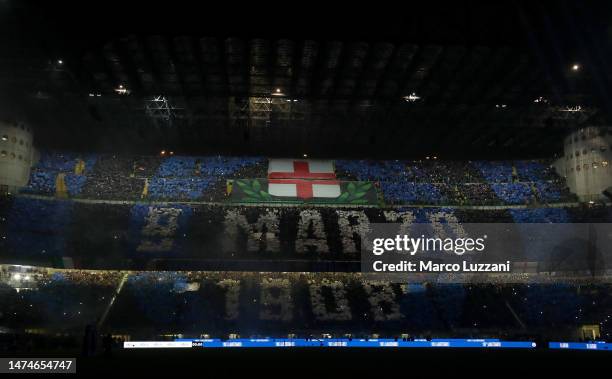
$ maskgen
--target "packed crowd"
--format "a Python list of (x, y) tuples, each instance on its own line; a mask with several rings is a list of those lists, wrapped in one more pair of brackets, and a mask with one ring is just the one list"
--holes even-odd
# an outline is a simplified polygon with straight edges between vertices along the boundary
[(419, 204), (478, 205), (547, 203), (569, 201), (575, 201), (564, 182), (555, 172), (548, 161), (498, 161), (448, 162), (433, 160), (417, 161), (354, 161), (338, 160), (336, 166), (339, 176), (343, 178), (358, 180), (366, 180), (378, 182), (387, 202), (394, 204)]
[(86, 324), (97, 323), (118, 285), (120, 272), (91, 272), (79, 271), (47, 272), (43, 270), (29, 275), (12, 272), (10, 276), (4, 277), (0, 285), (1, 319), (2, 326), (10, 330), (19, 330), (23, 328), (38, 329), (53, 331), (76, 331), (81, 332)]
[(128, 156), (106, 155), (83, 155), (74, 153), (54, 152), (43, 152), (39, 161), (32, 170), (29, 183), (22, 191), (26, 193), (52, 195), (57, 193), (59, 182), (67, 188), (67, 194), (73, 197), (94, 199), (131, 200), (172, 200), (183, 201), (187, 200), (216, 201), (225, 199), (225, 180), (240, 177), (265, 177), (266, 171), (261, 158), (237, 157)]
[(442, 186), (442, 191), (445, 193), (450, 193), (449, 198), (452, 199), (452, 204), (461, 205), (495, 205), (500, 204), (500, 200), (496, 195), (489, 184), (483, 183), (471, 183), (467, 184), (460, 184), (456, 185), (444, 184)]
[(163, 160), (156, 173), (151, 179), (148, 192), (151, 199), (175, 200), (206, 200), (207, 189), (217, 183), (223, 184), (219, 188), (225, 192), (225, 180), (250, 175), (255, 178), (260, 177), (265, 177), (266, 173), (263, 168), (262, 159), (245, 157), (241, 158), (231, 157), (184, 157), (174, 156)]
[[(86, 154), (82, 155), (74, 153), (58, 153), (43, 151), (40, 156), (39, 162), (32, 169), (28, 185), (22, 189), (23, 192), (50, 195), (56, 194), (56, 181), (59, 174), (65, 174), (64, 178), (67, 191), (71, 196), (75, 196), (81, 193), (86, 180), (84, 174), (87, 168), (91, 169), (97, 161), (97, 156), (90, 154)], [(75, 169), (79, 164), (80, 161), (83, 169)]]
[[(155, 272), (87, 272), (51, 271), (39, 275), (33, 288), (18, 291), (14, 282), (4, 279), (0, 285), (0, 324), (9, 330), (38, 329), (47, 332), (81, 332), (87, 324), (98, 323), (103, 330), (122, 335), (209, 334), (214, 337), (225, 337), (230, 333), (252, 336), (281, 337), (291, 333), (307, 337), (325, 332), (337, 335), (368, 335), (374, 330), (386, 336), (397, 336), (401, 333), (409, 333), (414, 336), (467, 337), (481, 337), (521, 329), (525, 333), (555, 336), (571, 335), (580, 324), (595, 323), (602, 325), (602, 335), (608, 335), (612, 302), (608, 295), (611, 287), (604, 284), (444, 284), (422, 283), (395, 284), (382, 281), (372, 281), (358, 274), (323, 273)], [(127, 278), (105, 319), (101, 319), (121, 279), (127, 274)]]
[[(83, 155), (71, 153), (45, 152), (32, 170), (29, 184), (22, 191), (26, 193), (52, 195), (57, 193), (58, 187), (65, 187), (67, 196), (95, 199), (187, 201), (224, 201), (227, 197), (226, 180), (245, 178), (265, 178), (267, 174), (265, 158), (257, 157), (223, 157), (149, 156)], [(339, 179), (375, 182), (387, 204), (462, 205), (508, 205), (575, 201), (563, 181), (547, 161), (509, 161), (487, 162), (483, 161), (465, 162), (431, 160), (417, 161), (390, 161), (336, 160), (336, 172)]]
[(592, 205), (577, 207), (538, 207), (503, 209), (478, 209), (443, 207), (405, 207), (392, 209), (353, 207), (349, 209), (326, 207), (270, 207), (206, 204), (164, 204), (61, 201), (17, 196), (0, 200), (0, 250), (5, 261), (58, 266), (69, 258), (82, 267), (103, 269), (108, 268), (143, 267), (152, 259), (160, 263), (171, 257), (184, 265), (202, 263), (202, 269), (220, 269), (224, 267), (256, 271), (274, 268), (310, 271), (343, 270), (352, 269), (347, 259), (358, 255), (360, 241), (355, 236), (366, 232), (372, 223), (393, 223), (398, 222), (424, 224), (432, 228), (442, 225), (459, 226), (468, 223), (559, 223), (582, 222), (606, 223), (612, 220), (611, 207)]
[[(536, 204), (572, 200), (563, 183), (546, 162), (444, 162), (431, 160), (420, 162), (394, 161), (336, 161), (339, 178), (376, 182), (388, 204), (437, 204), (437, 208), (400, 208), (262, 207), (212, 204), (88, 203), (24, 197), (0, 198), (0, 252), (5, 262), (44, 264), (60, 267), (96, 267), (102, 271), (39, 269), (18, 274), (0, 265), (0, 326), (12, 330), (36, 329), (48, 332), (81, 333), (85, 326), (102, 322), (105, 329), (117, 333), (148, 336), (167, 333), (209, 334), (223, 338), (229, 334), (285, 336), (290, 332), (306, 336), (321, 333), (368, 335), (373, 329), (391, 337), (406, 332), (416, 336), (494, 337), (513, 329), (535, 334), (563, 335), (586, 323), (601, 324), (603, 335), (609, 338), (612, 304), (609, 285), (587, 285), (571, 283), (531, 284), (449, 284), (419, 283), (397, 284), (369, 280), (357, 273), (327, 273), (345, 268), (337, 258), (348, 263), (359, 251), (359, 236), (372, 222), (430, 222), (434, 228), (444, 225), (455, 231), (463, 223), (536, 223), (609, 222), (612, 218), (610, 207), (584, 205), (579, 207), (541, 207)], [(96, 199), (143, 200), (222, 201), (225, 197), (226, 179), (266, 177), (265, 159), (257, 158), (199, 157), (128, 157), (46, 153), (34, 169), (25, 192), (52, 195), (62, 186), (70, 196)], [(118, 268), (151, 269), (152, 262), (171, 265), (183, 261), (188, 265), (205, 260), (209, 271), (104, 271)], [(494, 209), (461, 209), (445, 205), (530, 204), (528, 208)], [(101, 319), (110, 304), (110, 314)], [(114, 303), (110, 300), (121, 287)]]

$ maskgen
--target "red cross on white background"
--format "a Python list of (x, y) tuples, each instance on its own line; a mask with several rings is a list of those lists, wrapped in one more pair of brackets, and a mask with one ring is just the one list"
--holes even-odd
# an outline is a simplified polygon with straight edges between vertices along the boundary
[[(340, 182), (336, 180), (314, 180), (292, 179), (270, 179), (268, 182), (271, 187), (277, 184), (286, 184), (295, 185), (296, 191), (296, 197), (303, 199), (309, 199), (314, 197), (314, 185), (318, 185), (333, 186), (339, 189)], [(321, 197), (327, 197), (326, 195)]]
[(268, 178), (271, 179), (293, 178), (298, 179), (335, 179), (336, 177), (334, 172), (310, 172), (310, 165), (308, 161), (293, 161), (293, 171), (289, 172), (271, 172), (268, 174)]

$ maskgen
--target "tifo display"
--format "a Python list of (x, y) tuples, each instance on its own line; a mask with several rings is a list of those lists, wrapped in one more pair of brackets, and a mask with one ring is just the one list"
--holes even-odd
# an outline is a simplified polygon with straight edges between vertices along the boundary
[(334, 161), (265, 159), (260, 157), (214, 157), (154, 156), (146, 157), (92, 154), (86, 155), (63, 152), (44, 152), (32, 172), (28, 186), (23, 189), (24, 193), (91, 199), (216, 202), (229, 200), (240, 203), (297, 202), (349, 204), (362, 205), (383, 203), (390, 204), (435, 205), (517, 205), (562, 203), (575, 201), (564, 182), (547, 161), (452, 162), (436, 161)]
[[(75, 332), (93, 318), (119, 334), (150, 336), (154, 334), (209, 334), (214, 337), (181, 341), (186, 348), (190, 341), (201, 347), (296, 346), (445, 347), (532, 347), (535, 339), (573, 336), (577, 328), (596, 324), (606, 328), (609, 319), (606, 275), (592, 283), (554, 263), (544, 274), (539, 271), (537, 249), (526, 249), (518, 262), (504, 262), (503, 269), (495, 270), (490, 282), (394, 281), (359, 274), (362, 238), (373, 224), (421, 225), (422, 231), (453, 238), (463, 235), (463, 223), (611, 223), (612, 211), (607, 205), (579, 203), (547, 161), (454, 162), (434, 161), (355, 161), (242, 157), (130, 156), (44, 152), (33, 170), (26, 188), (0, 201), (0, 258), (4, 264), (1, 277), (3, 297), (0, 320), (14, 328), (44, 326), (48, 331)], [(291, 335), (368, 335), (374, 329), (383, 336), (408, 335), (403, 339), (278, 339)], [(480, 341), (436, 340), (430, 336), (506, 337)], [(234, 335), (259, 336), (252, 339), (224, 337)], [(523, 235), (521, 241), (527, 247), (530, 236)], [(126, 347), (137, 348), (137, 343), (126, 341)], [(433, 268), (441, 263), (429, 260)], [(516, 271), (519, 266), (532, 271)]]

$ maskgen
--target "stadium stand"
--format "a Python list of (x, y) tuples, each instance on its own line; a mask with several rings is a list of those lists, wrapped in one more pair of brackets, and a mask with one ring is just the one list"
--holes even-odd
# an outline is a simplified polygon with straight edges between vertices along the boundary
[[(368, 336), (374, 331), (390, 337), (408, 333), (409, 338), (511, 336), (538, 338), (568, 335), (586, 323), (608, 323), (607, 285), (576, 283), (519, 284), (499, 283), (372, 282), (359, 274), (359, 240), (354, 238), (370, 223), (406, 221), (449, 227), (457, 234), (462, 223), (541, 223), (608, 222), (612, 219), (610, 208), (594, 204), (578, 204), (546, 161), (481, 162), (407, 161), (335, 161), (339, 180), (374, 181), (384, 201), (380, 206), (340, 208), (331, 206), (287, 207), (267, 204), (245, 205), (227, 203), (227, 180), (267, 177), (266, 160), (258, 157), (214, 157), (86, 155), (46, 151), (33, 169), (28, 186), (15, 196), (1, 198), (0, 255), (3, 263), (34, 266), (16, 280), (14, 266), (2, 266), (0, 321), (13, 330), (42, 328), (47, 333), (79, 334), (86, 325), (102, 325), (120, 335), (209, 334), (220, 338), (234, 332), (249, 336), (332, 335)], [(588, 306), (596, 301), (607, 306)]]
[[(350, 263), (335, 263), (331, 266), (317, 258), (355, 258), (358, 248), (352, 234), (372, 223), (396, 222), (399, 218), (432, 225), (474, 223), (537, 223), (610, 222), (612, 216), (608, 207), (593, 205), (587, 206), (491, 209), (440, 207), (410, 207), (378, 208), (354, 206), (347, 210), (323, 206), (304, 208), (276, 206), (245, 206), (219, 203), (215, 204), (189, 204), (95, 201), (16, 196), (2, 199), (2, 221), (0, 225), (0, 256), (13, 262), (56, 266), (68, 256), (80, 267), (105, 269), (114, 268), (144, 267), (149, 259), (174, 257), (181, 266), (175, 269), (185, 269), (198, 262), (205, 262), (207, 269), (265, 270), (268, 266), (285, 270), (352, 270)], [(278, 256), (296, 259), (292, 262), (275, 261)]]
[[(607, 324), (611, 320), (602, 310), (610, 307), (609, 284), (550, 284), (528, 285), (488, 284), (443, 284), (421, 283), (395, 284), (380, 281), (370, 282), (359, 274), (313, 273), (143, 272), (56, 270), (37, 268), (17, 279), (2, 277), (0, 322), (13, 329), (41, 327), (51, 333), (80, 332), (85, 325), (103, 321), (118, 334), (141, 335), (184, 333), (205, 333), (218, 338), (235, 332), (245, 336), (266, 336), (281, 337), (293, 332), (303, 336), (319, 336), (324, 333), (368, 337), (373, 329), (390, 337), (408, 333), (413, 338), (424, 338), (449, 334), (457, 337), (522, 335), (541, 336), (544, 329), (547, 337), (554, 338), (587, 323)], [(115, 303), (108, 315), (103, 315), (111, 300)], [(115, 289), (123, 282), (114, 300)], [(7, 267), (1, 266), (5, 276)]]
[[(213, 3), (163, 4), (0, 1), (1, 52), (0, 57), (0, 371), (56, 371), (98, 376), (194, 375), (306, 375), (366, 373), (388, 376), (393, 369), (408, 377), (461, 376), (532, 376), (540, 366), (549, 377), (571, 365), (585, 377), (602, 365), (602, 374), (611, 370), (606, 354), (612, 349), (612, 111), (609, 92), (612, 87), (612, 2), (456, 2), (413, 2), (406, 12), (379, 2), (331, 7), (331, 3)], [(58, 365), (74, 360), (70, 369)]]
[[(106, 155), (88, 156), (83, 159), (77, 154), (53, 152), (44, 153), (31, 174), (29, 185), (21, 191), (28, 194), (55, 195), (58, 175), (63, 173), (69, 196), (90, 199), (188, 201), (222, 201), (226, 195), (226, 179), (266, 178), (265, 159), (253, 157), (195, 157), (175, 156), (137, 157)], [(374, 181), (388, 204), (442, 205), (517, 205), (574, 202), (575, 198), (569, 191), (560, 177), (551, 168), (549, 162), (537, 161), (489, 162), (477, 161), (473, 162), (415, 161), (356, 161), (338, 160), (336, 164), (339, 179), (346, 180)], [(85, 169), (78, 174), (76, 168), (80, 160), (84, 161)]]

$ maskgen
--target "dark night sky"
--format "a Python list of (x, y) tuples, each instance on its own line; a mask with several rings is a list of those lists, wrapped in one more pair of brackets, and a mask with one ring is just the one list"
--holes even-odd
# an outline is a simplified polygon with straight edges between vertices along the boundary
[(330, 2), (239, 2), (195, 5), (194, 1), (148, 1), (144, 2), (110, 1), (29, 1), (1, 0), (2, 33), (4, 42), (32, 43), (52, 50), (83, 48), (115, 36), (131, 33), (189, 34), (215, 36), (334, 39), (379, 39), (405, 41), (419, 43), (442, 43), (528, 46), (531, 38), (539, 39), (552, 49), (575, 51), (588, 42), (610, 44), (611, 3), (604, 1), (468, 1), (389, 2), (385, 4), (344, 4), (335, 8)]

